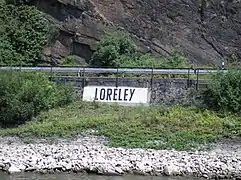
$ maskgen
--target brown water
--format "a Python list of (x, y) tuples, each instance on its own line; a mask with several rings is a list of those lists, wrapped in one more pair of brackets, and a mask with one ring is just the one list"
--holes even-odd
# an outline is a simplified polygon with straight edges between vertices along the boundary
[(176, 177), (157, 177), (137, 176), (98, 176), (94, 175), (78, 174), (65, 174), (61, 173), (51, 174), (45, 174), (41, 175), (41, 174), (30, 173), (26, 173), (13, 175), (9, 175), (3, 172), (0, 172), (0, 180), (200, 180), (200, 178), (196, 178)]

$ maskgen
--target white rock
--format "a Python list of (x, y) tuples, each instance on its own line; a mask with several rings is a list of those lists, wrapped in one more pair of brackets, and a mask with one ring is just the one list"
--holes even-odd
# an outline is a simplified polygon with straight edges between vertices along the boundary
[(22, 164), (20, 164), (19, 166), (18, 164), (18, 168), (22, 171), (24, 171), (26, 168), (26, 166)]
[(164, 171), (165, 175), (170, 176), (177, 174), (179, 174), (178, 169), (175, 165), (168, 165), (164, 167)]
[(27, 145), (21, 142), (9, 144), (0, 142), (0, 166), (4, 170), (10, 173), (14, 173), (28, 170), (28, 167), (35, 169), (39, 171), (46, 169), (61, 169), (65, 170), (84, 169), (88, 169), (94, 171), (99, 171), (100, 173), (121, 174), (128, 172), (134, 172), (153, 173), (157, 172), (158, 174), (175, 175), (182, 173), (190, 175), (205, 176), (209, 177), (213, 175), (217, 177), (220, 175), (231, 175), (238, 176), (241, 170), (241, 159), (240, 155), (241, 147), (239, 151), (216, 151), (211, 153), (198, 151), (194, 152), (181, 152), (173, 150), (160, 150), (136, 149), (110, 148), (100, 143), (96, 137), (92, 136), (90, 137), (80, 138), (75, 141), (60, 141), (53, 145), (41, 143)]
[(20, 173), (21, 171), (19, 168), (14, 165), (11, 165), (8, 170), (8, 173), (12, 174), (15, 173)]

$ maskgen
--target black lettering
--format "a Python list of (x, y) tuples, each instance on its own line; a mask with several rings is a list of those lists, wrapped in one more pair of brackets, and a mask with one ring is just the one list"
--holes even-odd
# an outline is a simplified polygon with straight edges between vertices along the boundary
[(94, 100), (98, 100), (97, 95), (98, 88), (96, 88), (95, 93), (95, 95)]
[(105, 98), (105, 89), (103, 87), (100, 91), (100, 100), (104, 100)]
[(127, 97), (128, 95), (127, 91), (130, 89), (125, 89), (124, 92), (124, 101), (128, 101)]
[(113, 90), (108, 88), (107, 90), (107, 94), (106, 98), (107, 102), (109, 100), (111, 100), (112, 91)]
[(121, 89), (119, 89), (119, 95), (118, 100), (121, 101), (122, 101), (121, 96)]
[(117, 89), (114, 89), (114, 93), (113, 100), (115, 100), (116, 102), (117, 98)]
[(135, 90), (136, 89), (131, 90), (133, 89), (130, 89), (130, 96), (131, 96), (129, 100), (130, 102), (132, 100)]

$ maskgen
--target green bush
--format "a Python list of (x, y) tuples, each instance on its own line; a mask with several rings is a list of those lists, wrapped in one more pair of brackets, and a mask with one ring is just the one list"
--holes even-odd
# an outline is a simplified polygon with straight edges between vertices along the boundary
[(91, 61), (91, 65), (97, 67), (142, 67), (165, 68), (182, 68), (187, 67), (187, 59), (185, 55), (182, 51), (173, 51), (167, 58), (162, 58), (156, 57), (150, 54), (141, 54), (138, 49), (133, 40), (126, 34), (122, 32), (117, 31), (103, 38), (100, 42), (98, 46), (97, 50), (93, 55)]
[(1, 1), (0, 6), (0, 65), (11, 65), (15, 66), (22, 65), (34, 65), (38, 64), (41, 58), (43, 49), (48, 41), (48, 35), (50, 28), (49, 23), (44, 16), (36, 7), (27, 5), (15, 4), (11, 4)]
[(184, 68), (188, 66), (188, 65), (187, 61), (188, 63), (187, 57), (183, 51), (179, 50), (174, 50), (164, 61), (163, 66), (169, 68)]
[(72, 56), (67, 56), (63, 58), (62, 57), (60, 65), (63, 66), (75, 66), (78, 64), (75, 62), (75, 58)]
[(128, 60), (134, 58), (136, 58), (137, 51), (137, 47), (135, 44), (128, 35), (122, 32), (118, 31), (108, 35), (101, 40), (97, 48), (97, 50), (93, 55), (91, 60), (91, 64), (92, 66), (103, 67), (120, 67), (123, 62), (123, 60)]
[(0, 127), (15, 125), (24, 123), (25, 121), (29, 121), (33, 117), (39, 114), (43, 110), (47, 110), (57, 106), (61, 106), (66, 104), (72, 101), (72, 89), (67, 87), (62, 86), (58, 86), (49, 81), (47, 77), (42, 74), (38, 73), (34, 73), (12, 72), (2, 72), (1, 70), (0, 75)]
[(208, 89), (203, 92), (203, 96), (204, 104), (208, 106), (209, 107), (221, 112), (226, 112), (241, 113), (241, 71), (239, 70), (229, 70), (228, 72), (224, 73), (225, 72), (220, 72), (214, 76), (210, 86), (209, 84)]
[(120, 68), (121, 67), (150, 67), (150, 68), (153, 67), (157, 67), (155, 68), (160, 67), (158, 68), (163, 67), (163, 61), (159, 61), (161, 60), (157, 58), (150, 54), (146, 54), (142, 55), (133, 59), (134, 58), (126, 57), (122, 57), (121, 62)]

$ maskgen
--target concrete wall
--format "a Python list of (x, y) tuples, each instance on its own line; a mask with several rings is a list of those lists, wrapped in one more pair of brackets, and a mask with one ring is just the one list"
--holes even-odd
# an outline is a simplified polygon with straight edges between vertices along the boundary
[(195, 93), (197, 86), (199, 90), (205, 88), (208, 82), (199, 80), (197, 85), (197, 81), (194, 80), (188, 81), (188, 79), (154, 79), (152, 80), (148, 78), (98, 78), (68, 77), (52, 77), (51, 80), (58, 83), (69, 84), (74, 86), (80, 98), (82, 97), (83, 87), (92, 85), (97, 86), (120, 86), (137, 87), (148, 88), (151, 92), (151, 96), (150, 103), (156, 105), (156, 104), (161, 105), (189, 104), (193, 103), (192, 102), (194, 97), (193, 93)]

